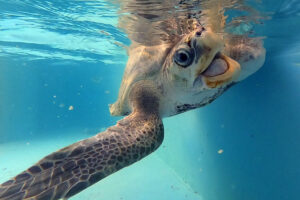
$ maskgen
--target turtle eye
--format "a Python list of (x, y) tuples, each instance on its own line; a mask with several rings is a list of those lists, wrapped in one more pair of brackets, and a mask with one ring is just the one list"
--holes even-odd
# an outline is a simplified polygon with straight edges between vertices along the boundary
[(194, 58), (194, 52), (190, 49), (191, 50), (185, 49), (180, 49), (176, 51), (174, 55), (174, 60), (176, 63), (177, 64), (184, 68), (188, 67), (192, 62)]

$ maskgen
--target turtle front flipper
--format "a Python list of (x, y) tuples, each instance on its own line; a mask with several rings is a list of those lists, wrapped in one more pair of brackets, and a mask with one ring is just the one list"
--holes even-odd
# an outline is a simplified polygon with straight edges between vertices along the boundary
[[(139, 160), (148, 155), (159, 147), (163, 140), (163, 125), (156, 108), (157, 106), (156, 101), (151, 95), (147, 96), (148, 92), (145, 96), (144, 94), (137, 95), (144, 100), (134, 107), (133, 113), (121, 120), (114, 126), (109, 128), (105, 131), (85, 140), (80, 141), (51, 154), (47, 156), (25, 171), (8, 181), (0, 185), (0, 200), (48, 200), (67, 199), (109, 175)], [(139, 106), (144, 106), (141, 110)]]

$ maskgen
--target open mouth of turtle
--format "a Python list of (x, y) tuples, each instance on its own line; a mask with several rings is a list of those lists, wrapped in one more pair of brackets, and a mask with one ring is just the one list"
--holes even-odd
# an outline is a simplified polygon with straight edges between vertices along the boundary
[(200, 74), (206, 77), (213, 77), (221, 75), (225, 73), (226, 73), (229, 68), (229, 66), (227, 62), (220, 52), (218, 53), (217, 53), (210, 64), (204, 72)]

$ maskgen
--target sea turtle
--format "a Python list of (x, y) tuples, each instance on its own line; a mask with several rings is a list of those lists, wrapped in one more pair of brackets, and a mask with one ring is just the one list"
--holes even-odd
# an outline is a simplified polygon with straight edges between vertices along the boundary
[(264, 62), (265, 52), (260, 39), (252, 39), (240, 36), (232, 38), (223, 36), (214, 32), (211, 27), (204, 27), (198, 24), (194, 29), (180, 36), (176, 42), (145, 46), (133, 44), (129, 50), (129, 59), (121, 86), (117, 102), (109, 107), (112, 115), (128, 115), (116, 124), (105, 131), (85, 140), (80, 141), (55, 152), (47, 156), (31, 167), (10, 180), (0, 185), (0, 200), (19, 200), (23, 199), (40, 200), (48, 200), (67, 199), (109, 175), (145, 157), (157, 149), (163, 141), (164, 133), (162, 118), (174, 115), (203, 106), (211, 102), (223, 93), (227, 88), (250, 75), (262, 66)]

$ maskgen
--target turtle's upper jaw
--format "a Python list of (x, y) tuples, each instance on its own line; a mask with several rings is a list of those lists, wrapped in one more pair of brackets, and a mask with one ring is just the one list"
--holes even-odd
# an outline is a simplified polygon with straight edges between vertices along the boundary
[(198, 73), (193, 85), (197, 87), (200, 82), (201, 84), (205, 83), (206, 87), (211, 88), (216, 88), (221, 86), (227, 83), (229, 83), (236, 79), (240, 71), (240, 67), (239, 63), (238, 63), (229, 57), (225, 55), (220, 52), (217, 52), (210, 63), (205, 69), (200, 69), (202, 70)]

